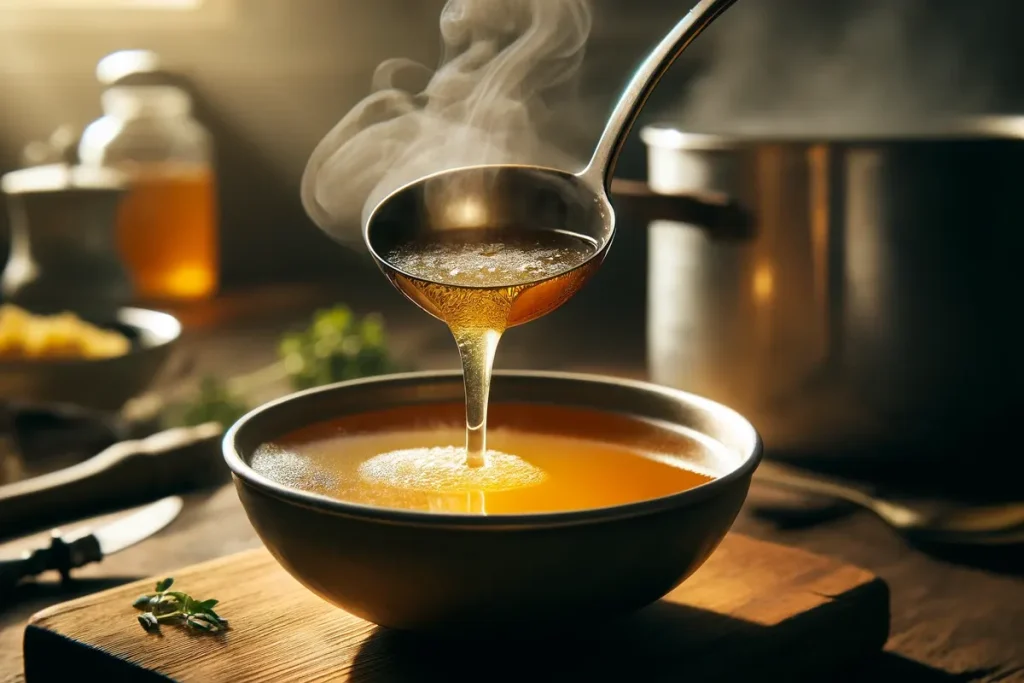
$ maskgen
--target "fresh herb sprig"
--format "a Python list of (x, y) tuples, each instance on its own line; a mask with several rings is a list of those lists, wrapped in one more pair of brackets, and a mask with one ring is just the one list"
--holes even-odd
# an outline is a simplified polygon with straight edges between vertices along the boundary
[(389, 349), (383, 318), (376, 313), (360, 317), (344, 304), (331, 307), (316, 311), (306, 328), (283, 335), (278, 344), (278, 360), (274, 364), (247, 375), (225, 379), (209, 376), (202, 379), (198, 392), (188, 402), (171, 407), (166, 417), (169, 426), (190, 426), (215, 420), (225, 426), (232, 424), (250, 409), (248, 396), (285, 381), (294, 392), (331, 383), (394, 372), (405, 368), (395, 361)]
[(167, 624), (180, 625), (203, 632), (210, 633), (220, 632), (227, 628), (228, 622), (214, 611), (214, 607), (218, 604), (218, 600), (214, 599), (199, 601), (182, 592), (169, 590), (173, 584), (173, 578), (165, 578), (156, 584), (155, 593), (141, 595), (134, 601), (133, 606), (143, 611), (138, 617), (139, 624), (148, 632), (154, 632), (162, 625)]
[(238, 396), (232, 393), (230, 387), (224, 382), (213, 376), (206, 376), (201, 380), (197, 396), (193, 402), (184, 406), (180, 411), (181, 415), (176, 420), (182, 424), (194, 426), (210, 422), (217, 422), (224, 426), (229, 426), (246, 414), (251, 408)]
[(310, 325), (304, 330), (287, 334), (281, 339), (278, 350), (293, 390), (301, 390), (341, 381), (384, 374), (395, 368), (389, 353), (383, 318), (376, 313), (360, 317), (346, 306), (341, 305), (316, 312)]

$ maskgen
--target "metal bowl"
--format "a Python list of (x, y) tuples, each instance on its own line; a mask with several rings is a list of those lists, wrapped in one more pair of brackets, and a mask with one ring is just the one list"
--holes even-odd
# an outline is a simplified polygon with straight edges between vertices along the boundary
[(121, 308), (115, 321), (89, 321), (101, 326), (116, 329), (132, 339), (132, 350), (123, 356), (101, 359), (9, 360), (0, 361), (0, 400), (39, 404), (70, 404), (98, 410), (118, 410), (129, 400), (146, 390), (166, 363), (183, 327), (176, 318), (166, 313), (138, 308)]
[(247, 463), (258, 446), (298, 428), (344, 415), (408, 405), (460, 402), (464, 399), (462, 375), (456, 371), (393, 375), (347, 382), (297, 393), (252, 411), (227, 431), (223, 452), (249, 520), (272, 555), (299, 582), (332, 604), (378, 625), (404, 630), (475, 636), (483, 633), (557, 631), (627, 614), (661, 598), (700, 567), (724, 537), (743, 504), (762, 451), (761, 438), (748, 421), (729, 408), (694, 395), (646, 383), (583, 375), (545, 372), (498, 372), (491, 387), (491, 410), (505, 402), (548, 404), (620, 413), (686, 427), (719, 442), (735, 456), (729, 470), (711, 482), (677, 494), (626, 505), (561, 513), (479, 516), (406, 511), (353, 504), (281, 485), (255, 472)]

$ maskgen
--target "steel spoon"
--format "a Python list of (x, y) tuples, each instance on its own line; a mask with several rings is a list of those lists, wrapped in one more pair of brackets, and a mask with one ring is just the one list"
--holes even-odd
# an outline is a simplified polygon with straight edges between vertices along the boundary
[(755, 482), (803, 493), (840, 499), (870, 511), (889, 525), (908, 537), (930, 542), (971, 545), (1006, 545), (1024, 543), (1024, 502), (1013, 502), (983, 506), (977, 506), (942, 501), (900, 502), (876, 495), (862, 487), (820, 476), (804, 474), (784, 465), (763, 462), (754, 475)]

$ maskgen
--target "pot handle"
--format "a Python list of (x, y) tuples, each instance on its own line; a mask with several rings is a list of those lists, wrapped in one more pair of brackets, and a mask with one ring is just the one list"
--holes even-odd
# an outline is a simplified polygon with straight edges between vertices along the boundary
[(698, 193), (671, 195), (655, 192), (645, 181), (617, 178), (611, 181), (610, 192), (618, 207), (647, 222), (662, 220), (683, 222), (704, 228), (714, 240), (749, 240), (755, 236), (755, 222), (752, 214), (744, 207), (726, 195), (714, 193)]

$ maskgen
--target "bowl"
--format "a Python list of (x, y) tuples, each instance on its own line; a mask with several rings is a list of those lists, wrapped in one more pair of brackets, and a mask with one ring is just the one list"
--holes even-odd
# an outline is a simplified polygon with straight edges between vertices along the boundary
[(95, 359), (54, 359), (0, 360), (0, 400), (34, 404), (65, 404), (106, 411), (120, 410), (126, 402), (146, 390), (164, 366), (181, 334), (182, 326), (176, 318), (166, 313), (145, 309), (124, 307), (118, 310), (115, 321), (88, 321), (95, 324), (123, 332), (132, 342), (132, 349), (123, 356)]
[(538, 403), (614, 412), (690, 428), (717, 441), (735, 456), (731, 468), (710, 482), (673, 495), (620, 506), (559, 513), (483, 516), (406, 511), (353, 504), (281, 485), (255, 472), (248, 463), (256, 448), (295, 429), (341, 416), (400, 406), (464, 401), (463, 379), (460, 372), (420, 372), (355, 380), (296, 393), (251, 411), (227, 431), (223, 451), (246, 514), (267, 549), (288, 573), (318, 596), (356, 616), (384, 627), (444, 636), (475, 637), (485, 634), (550, 632), (572, 629), (628, 614), (663, 597), (701, 566), (728, 532), (746, 497), (751, 478), (762, 454), (761, 439), (752, 425), (734, 410), (693, 394), (642, 382), (568, 373), (506, 371), (495, 373), (491, 389), (492, 411), (503, 403)]

